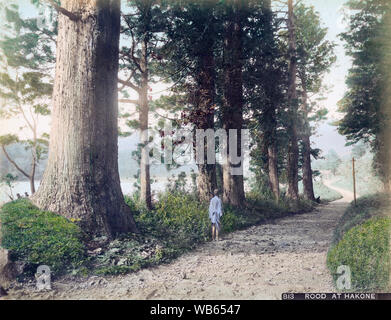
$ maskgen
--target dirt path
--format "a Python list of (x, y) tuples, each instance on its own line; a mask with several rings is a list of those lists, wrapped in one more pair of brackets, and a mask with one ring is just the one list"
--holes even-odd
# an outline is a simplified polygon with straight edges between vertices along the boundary
[(42, 293), (36, 292), (33, 285), (11, 290), (7, 299), (280, 299), (283, 292), (334, 292), (329, 272), (326, 267), (326, 256), (333, 230), (351, 198), (351, 193), (338, 189), (345, 197), (328, 205), (321, 206), (314, 212), (277, 220), (272, 223), (252, 227), (246, 230), (235, 232), (224, 237), (222, 241), (206, 243), (194, 251), (184, 255), (169, 264), (143, 270), (129, 275), (113, 277), (93, 277), (83, 280), (54, 282), (52, 291)]
[[(323, 184), (331, 189), (333, 189), (341, 194), (343, 198), (340, 199), (334, 202), (349, 202), (353, 200), (354, 199), (354, 195), (352, 191), (349, 191), (335, 186), (332, 184), (338, 180), (339, 179), (333, 179), (329, 180), (323, 180)], [(360, 197), (356, 192), (356, 198)]]

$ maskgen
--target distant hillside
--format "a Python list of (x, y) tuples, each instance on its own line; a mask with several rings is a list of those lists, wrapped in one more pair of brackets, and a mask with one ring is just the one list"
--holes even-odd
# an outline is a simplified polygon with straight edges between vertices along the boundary
[[(30, 151), (25, 149), (23, 145), (18, 144), (14, 144), (6, 147), (7, 151), (12, 159), (26, 172), (30, 172), (32, 155)], [(18, 180), (27, 180), (27, 178), (20, 173), (7, 159), (2, 150), (0, 150), (0, 175), (1, 177), (9, 173), (13, 174), (14, 176), (18, 176)], [(37, 180), (41, 179), (47, 160), (43, 160), (40, 164), (36, 169), (36, 178)]]
[[(136, 133), (128, 137), (120, 137), (118, 141), (119, 157), (119, 172), (122, 180), (126, 180), (133, 179), (136, 174), (139, 167), (136, 160), (132, 156), (132, 152), (137, 149), (138, 141), (138, 134)], [(21, 168), (27, 172), (29, 172), (31, 164), (31, 153), (25, 150), (23, 146), (18, 144), (15, 144), (7, 147), (7, 150), (12, 158)], [(196, 166), (192, 165), (186, 165), (174, 170), (167, 171), (165, 164), (159, 165), (151, 165), (151, 175), (155, 176), (166, 177), (176, 174), (183, 171), (189, 173), (192, 169), (197, 170)], [(0, 151), (0, 176), (4, 176), (8, 173), (18, 176), (18, 181), (23, 181), (27, 180), (21, 173), (17, 171), (13, 165), (9, 162), (2, 151)], [(41, 180), (46, 164), (47, 160), (43, 160), (38, 167), (36, 173), (36, 180)]]
[(379, 178), (373, 170), (372, 165), (373, 155), (364, 149), (358, 152), (348, 155), (341, 156), (331, 149), (324, 159), (319, 159), (313, 162), (313, 169), (319, 170), (323, 172), (323, 176), (327, 172), (328, 177), (323, 177), (326, 178), (336, 180), (332, 185), (348, 190), (353, 190), (353, 183), (352, 160), (353, 154), (355, 158), (356, 188), (357, 194), (361, 196), (375, 193), (382, 190), (382, 184)]

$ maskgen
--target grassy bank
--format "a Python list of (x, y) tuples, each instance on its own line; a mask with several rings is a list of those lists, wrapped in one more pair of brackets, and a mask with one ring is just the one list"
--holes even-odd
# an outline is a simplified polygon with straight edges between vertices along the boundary
[(39, 265), (49, 265), (52, 271), (57, 274), (67, 273), (79, 268), (85, 263), (87, 258), (84, 244), (82, 238), (82, 233), (78, 226), (63, 217), (53, 213), (39, 210), (26, 199), (21, 199), (4, 204), (0, 210), (1, 232), (1, 242), (2, 246), (11, 251), (11, 260), (20, 262), (24, 267), (24, 273), (27, 275), (33, 275)]
[[(84, 242), (82, 232), (74, 223), (56, 214), (39, 210), (26, 199), (11, 202), (3, 206), (0, 213), (0, 218), (3, 223), (2, 234), (3, 246), (12, 251), (14, 260), (21, 261), (26, 265), (25, 271), (31, 274), (39, 264), (45, 264), (50, 266), (55, 275), (67, 273), (78, 274), (122, 274), (138, 270), (142, 268), (167, 262), (202, 243), (210, 240), (210, 222), (208, 218), (208, 204), (200, 203), (193, 195), (180, 193), (167, 193), (160, 196), (153, 210), (148, 210), (137, 202), (135, 198), (125, 197), (126, 202), (132, 209), (140, 234), (125, 234), (110, 242), (104, 237), (94, 239), (88, 243)], [(257, 193), (249, 193), (247, 197), (247, 204), (245, 208), (236, 208), (225, 205), (222, 220), (222, 235), (260, 223), (292, 214), (311, 211), (314, 204), (301, 200), (295, 211), (291, 209), (288, 203), (282, 200), (278, 204), (272, 200), (265, 199)]]
[(388, 215), (390, 208), (390, 203), (389, 196), (385, 194), (374, 194), (357, 199), (357, 205), (351, 204), (342, 217), (334, 233), (332, 245), (328, 252), (327, 265), (335, 280), (339, 277), (336, 273), (338, 266), (343, 265), (349, 266), (351, 270), (351, 275), (352, 291), (364, 291), (387, 290), (388, 288), (390, 273), (390, 250), (389, 245), (391, 221)]
[[(315, 198), (320, 197), (321, 202), (329, 202), (337, 200), (342, 198), (342, 195), (338, 192), (328, 187), (321, 182), (319, 181), (314, 181), (313, 185)], [(300, 182), (299, 185), (299, 189), (300, 193), (302, 193), (303, 187), (302, 182)]]

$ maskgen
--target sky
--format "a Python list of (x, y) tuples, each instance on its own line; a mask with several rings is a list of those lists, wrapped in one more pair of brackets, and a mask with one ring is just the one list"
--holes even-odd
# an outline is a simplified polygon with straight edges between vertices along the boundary
[[(329, 72), (325, 77), (324, 82), (331, 88), (326, 100), (321, 103), (329, 110), (328, 119), (320, 125), (316, 133), (312, 138), (312, 146), (322, 149), (325, 155), (331, 148), (341, 155), (346, 155), (350, 153), (350, 148), (345, 146), (346, 141), (344, 137), (338, 134), (336, 127), (330, 124), (344, 116), (337, 112), (337, 103), (343, 96), (346, 89), (345, 80), (347, 72), (351, 65), (351, 59), (345, 55), (343, 45), (337, 35), (342, 32), (347, 28), (343, 20), (343, 14), (342, 9), (347, 0), (303, 0), (308, 5), (313, 5), (316, 10), (320, 13), (321, 20), (328, 29), (327, 39), (337, 44), (336, 51), (337, 60)], [(14, 0), (14, 2), (19, 4), (22, 16), (30, 16), (34, 9), (29, 0)], [(20, 126), (17, 120), (6, 120), (7, 124), (3, 123), (4, 119), (0, 123), (0, 134), (8, 133), (10, 127), (17, 128)], [(157, 84), (152, 87), (152, 95), (154, 99), (159, 97), (166, 85), (161, 84)], [(49, 122), (41, 124), (43, 131), (49, 131)]]

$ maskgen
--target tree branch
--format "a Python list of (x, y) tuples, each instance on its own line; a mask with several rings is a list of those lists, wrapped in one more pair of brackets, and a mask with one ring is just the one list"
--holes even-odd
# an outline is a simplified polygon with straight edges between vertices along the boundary
[(159, 113), (155, 110), (154, 113), (155, 113), (160, 117), (168, 120), (175, 121), (179, 119), (177, 119), (171, 118), (167, 116), (165, 116)]
[(46, 35), (55, 45), (56, 43), (56, 39), (54, 39), (52, 35), (45, 29), (41, 29), (43, 30), (38, 30), (40, 31), (42, 35)]
[(44, 0), (54, 7), (55, 10), (60, 13), (68, 17), (70, 20), (75, 21), (80, 20), (80, 15), (76, 14), (73, 13), (60, 6), (53, 0)]
[(139, 58), (135, 56), (135, 51), (136, 43), (133, 31), (131, 30), (129, 30), (132, 38), (132, 45), (130, 51), (130, 56), (132, 59), (134, 63), (139, 70), (139, 71), (143, 73), (143, 71), (140, 65), (140, 60)]
[(33, 131), (34, 131), (33, 125), (32, 125), (30, 121), (27, 117), (24, 111), (22, 106), (20, 104), (18, 100), (18, 104), (17, 107), (21, 113), (29, 128)]
[(139, 102), (139, 100), (127, 99), (118, 99), (118, 102), (123, 103), (129, 103), (138, 104)]
[[(133, 69), (130, 75), (127, 79), (125, 83), (131, 82), (130, 81), (133, 77), (136, 71), (134, 70)], [(122, 84), (122, 87), (118, 88), (119, 91), (122, 91), (125, 87), (126, 86), (128, 85), (126, 84)]]
[(140, 93), (141, 88), (140, 88), (132, 83), (130, 80), (123, 80), (119, 78), (118, 77), (118, 82), (126, 86), (130, 87), (136, 91), (136, 92)]
[(136, 42), (134, 34), (132, 30), (135, 27), (131, 25), (130, 24), (130, 23), (124, 14), (120, 14), (123, 18), (128, 27), (128, 31), (130, 32), (132, 40), (132, 44), (130, 49), (128, 53), (128, 55), (133, 61), (136, 66), (139, 70), (141, 72), (143, 72), (143, 70), (142, 70), (139, 62), (140, 60), (139, 58), (135, 56), (135, 52)]
[(5, 146), (3, 145), (1, 145), (1, 147), (6, 157), (10, 163), (14, 165), (15, 168), (25, 176), (30, 179), (30, 175), (28, 174), (22, 169), (18, 166), (16, 162), (12, 159), (11, 158), (6, 150)]

